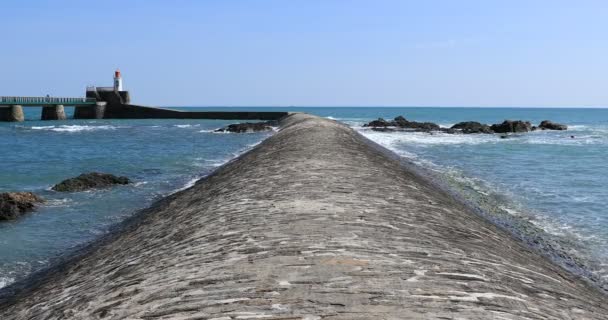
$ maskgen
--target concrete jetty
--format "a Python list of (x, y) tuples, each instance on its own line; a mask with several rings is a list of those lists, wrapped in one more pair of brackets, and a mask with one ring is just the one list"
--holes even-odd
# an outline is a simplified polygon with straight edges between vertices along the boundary
[(261, 111), (187, 111), (131, 104), (131, 95), (129, 91), (123, 89), (120, 71), (116, 70), (114, 76), (114, 87), (102, 87), (90, 86), (86, 88), (86, 97), (52, 97), (48, 96), (42, 97), (0, 96), (0, 122), (21, 122), (25, 120), (23, 111), (23, 107), (42, 107), (41, 120), (67, 120), (64, 108), (66, 106), (74, 107), (73, 119), (207, 119), (230, 120), (277, 120), (285, 116), (287, 112)]
[(13, 286), (15, 293), (0, 301), (0, 319), (302, 319), (604, 319), (608, 314), (608, 300), (602, 292), (530, 250), (410, 169), (394, 155), (340, 123), (304, 114), (292, 114), (282, 119), (280, 131), (237, 159), (225, 165), (192, 187), (168, 197), (134, 217), (118, 232), (90, 248), (87, 252), (40, 276), (32, 283)]

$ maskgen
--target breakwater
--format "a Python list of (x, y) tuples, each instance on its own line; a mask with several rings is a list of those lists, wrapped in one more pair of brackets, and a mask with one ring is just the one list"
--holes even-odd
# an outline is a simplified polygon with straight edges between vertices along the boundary
[(37, 282), (17, 291), (16, 295), (4, 299), (0, 307), (1, 319), (91, 318), (274, 319), (352, 319), (453, 318), (602, 319), (607, 312), (606, 297), (594, 288), (525, 247), (404, 166), (398, 159), (345, 126), (332, 121), (296, 113), (283, 119), (280, 132), (192, 187), (168, 198), (141, 213), (120, 232), (91, 249), (83, 255), (40, 277)]

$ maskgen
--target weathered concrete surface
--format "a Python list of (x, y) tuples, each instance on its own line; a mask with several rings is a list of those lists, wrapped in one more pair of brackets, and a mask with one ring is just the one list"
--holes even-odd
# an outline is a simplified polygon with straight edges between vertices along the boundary
[(87, 98), (94, 98), (106, 104), (102, 111), (95, 111), (90, 107), (77, 107), (74, 116), (75, 119), (92, 119), (96, 118), (113, 119), (215, 119), (238, 120), (277, 120), (287, 115), (287, 112), (283, 112), (233, 111), (186, 111), (163, 108), (135, 105), (130, 103), (130, 93), (127, 91), (87, 91)]
[(402, 166), (400, 162), (350, 129), (333, 121), (295, 113), (283, 120), (281, 131), (252, 150), (189, 189), (169, 197), (141, 214), (141, 219), (89, 253), (44, 278), (38, 286), (0, 304), (0, 319), (371, 319), (607, 319), (608, 301), (604, 295), (539, 255), (526, 249), (508, 235), (477, 216), (467, 208)]
[(174, 119), (214, 119), (237, 120), (277, 120), (287, 115), (287, 112), (241, 111), (236, 110), (234, 111), (189, 111), (175, 110), (163, 108), (158, 108), (126, 104), (124, 105), (108, 105), (104, 118), (111, 119), (149, 119), (158, 118), (165, 119), (169, 118)]
[(0, 107), (0, 121), (15, 122), (23, 122), (24, 120), (24, 115), (23, 110), (21, 105), (14, 105), (10, 106), (4, 106)]
[(65, 110), (63, 105), (56, 105), (52, 106), (47, 106), (42, 108), (41, 120), (65, 120), (66, 118)]
[(97, 102), (95, 106), (76, 106), (74, 112), (74, 119), (103, 119), (105, 114), (106, 102)]

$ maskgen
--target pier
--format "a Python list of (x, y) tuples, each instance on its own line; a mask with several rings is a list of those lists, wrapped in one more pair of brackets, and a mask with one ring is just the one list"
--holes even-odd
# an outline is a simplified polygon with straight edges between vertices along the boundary
[(55, 97), (27, 97), (5, 96), (0, 96), (0, 121), (19, 122), (24, 121), (23, 107), (42, 107), (41, 120), (65, 120), (66, 116), (64, 106), (72, 106), (78, 108), (98, 108), (104, 106), (105, 102), (92, 98)]
[(114, 75), (114, 85), (110, 87), (87, 86), (86, 91), (86, 96), (82, 98), (52, 97), (20, 97), (10, 96), (0, 97), (0, 121), (17, 122), (24, 121), (23, 107), (42, 107), (41, 120), (67, 120), (64, 108), (68, 106), (75, 107), (73, 119), (213, 119), (236, 120), (277, 120), (285, 116), (288, 112), (259, 112), (227, 111), (187, 111), (156, 107), (145, 106), (132, 104), (130, 92), (123, 89), (121, 72), (117, 70)]
[(172, 195), (137, 214), (113, 233), (56, 267), (25, 282), (6, 288), (0, 301), (0, 319), (223, 319), (318, 320), (409, 319), (607, 319), (608, 299), (603, 292), (524, 245), (509, 234), (481, 217), (471, 208), (453, 197), (396, 155), (362, 136), (344, 124), (305, 114), (292, 114), (280, 120), (279, 132), (187, 189)]

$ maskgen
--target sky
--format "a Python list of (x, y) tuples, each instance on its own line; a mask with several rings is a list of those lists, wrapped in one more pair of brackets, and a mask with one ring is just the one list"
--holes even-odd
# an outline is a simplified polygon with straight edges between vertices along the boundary
[(424, 0), (120, 0), (89, 1), (47, 0), (2, 0), (0, 26), (0, 95), (53, 96), (83, 96), (87, 85), (112, 86), (113, 71), (118, 67), (122, 71), (125, 89), (131, 91), (133, 103), (162, 106), (464, 106), (587, 107), (608, 106), (608, 1), (602, 0)]

